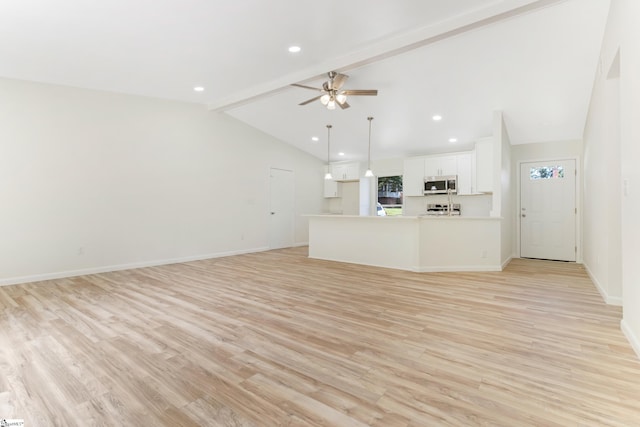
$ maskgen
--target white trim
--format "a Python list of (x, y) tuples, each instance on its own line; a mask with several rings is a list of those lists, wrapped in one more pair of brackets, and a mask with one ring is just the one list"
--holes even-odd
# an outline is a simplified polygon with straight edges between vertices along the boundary
[(587, 264), (583, 264), (588, 275), (591, 280), (594, 284), (596, 288), (601, 295), (606, 304), (610, 305), (619, 306), (623, 306), (623, 301), (622, 297), (611, 297), (593, 274), (589, 268)]
[(419, 273), (451, 272), (490, 272), (501, 271), (500, 267), (496, 265), (464, 266), (465, 265), (447, 266), (433, 266), (423, 267), (415, 266), (411, 267), (393, 266), (360, 262), (339, 260), (330, 258), (318, 257), (314, 256), (308, 258), (336, 262), (347, 264), (352, 264), (368, 266), (380, 268), (408, 271)]
[(251, 249), (222, 252), (217, 253), (176, 258), (115, 265), (58, 272), (16, 277), (4, 279), (0, 279), (0, 286), (4, 286), (57, 279), (93, 274), (141, 268), (180, 263), (203, 260), (222, 257), (252, 253), (268, 251), (269, 247), (261, 247)]
[(516, 256), (512, 254), (503, 262), (501, 266), (501, 270), (499, 271), (505, 270), (503, 269), (507, 267), (506, 266), (512, 261), (512, 259)]
[(436, 266), (422, 267), (415, 270), (417, 272), (423, 273), (450, 272), (492, 272), (501, 271), (501, 267), (493, 265), (469, 266), (458, 266)]
[(307, 246), (309, 245), (308, 241), (307, 242), (303, 242), (293, 243), (295, 244), (291, 247), (302, 247)]
[(623, 333), (631, 345), (637, 356), (640, 360), (640, 340), (633, 332), (626, 321), (622, 318), (621, 323), (621, 329)]

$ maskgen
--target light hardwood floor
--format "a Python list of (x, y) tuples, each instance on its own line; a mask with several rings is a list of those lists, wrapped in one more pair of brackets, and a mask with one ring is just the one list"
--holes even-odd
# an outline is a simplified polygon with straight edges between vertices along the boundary
[(308, 259), (303, 247), (181, 264), (109, 273), (0, 288), (0, 418), (24, 418), (27, 426), (414, 426), (640, 426), (640, 363), (618, 328), (622, 310), (605, 304), (579, 264), (516, 259), (500, 273), (414, 273)]

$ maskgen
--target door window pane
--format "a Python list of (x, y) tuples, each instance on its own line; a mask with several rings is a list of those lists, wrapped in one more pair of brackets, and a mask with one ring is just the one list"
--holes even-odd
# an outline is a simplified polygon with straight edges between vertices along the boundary
[(530, 168), (530, 180), (543, 179), (553, 179), (564, 178), (564, 167), (560, 166), (545, 166), (541, 167)]

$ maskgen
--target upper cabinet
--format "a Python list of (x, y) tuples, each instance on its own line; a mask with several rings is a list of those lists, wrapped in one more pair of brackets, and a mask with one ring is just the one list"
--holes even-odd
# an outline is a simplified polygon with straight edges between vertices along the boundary
[(458, 174), (457, 155), (439, 155), (435, 156), (429, 156), (424, 159), (424, 176), (437, 176), (454, 175)]
[(324, 197), (329, 198), (342, 197), (341, 182), (350, 181), (357, 181), (360, 179), (359, 172), (360, 172), (359, 163), (355, 162), (353, 163), (347, 163), (331, 164), (330, 169), (333, 179), (327, 180), (324, 181)]
[(423, 196), (424, 190), (425, 164), (425, 157), (414, 157), (412, 158), (408, 158), (404, 160), (403, 183), (403, 192), (404, 196)]
[(424, 181), (425, 177), (434, 176), (440, 176), (457, 175), (458, 179), (458, 189), (457, 194), (462, 195), (476, 194), (475, 183), (475, 166), (476, 160), (473, 151), (451, 154), (427, 156), (408, 158), (404, 160), (403, 191), (405, 196), (424, 196)]
[(475, 156), (476, 166), (476, 191), (482, 193), (489, 193), (493, 192), (494, 161), (493, 160), (493, 138), (491, 137), (481, 139), (476, 142)]
[(325, 179), (324, 182), (324, 197), (326, 198), (330, 198), (341, 197), (341, 188), (338, 182), (334, 180), (330, 179)]
[(335, 164), (331, 165), (331, 171), (334, 181), (354, 181), (360, 179), (359, 172), (360, 172), (359, 163), (356, 162), (352, 163), (347, 163)]

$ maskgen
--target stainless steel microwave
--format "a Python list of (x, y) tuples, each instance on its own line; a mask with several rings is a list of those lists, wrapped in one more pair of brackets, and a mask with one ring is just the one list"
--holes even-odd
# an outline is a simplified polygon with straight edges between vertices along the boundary
[(448, 194), (449, 192), (453, 194), (457, 194), (457, 175), (451, 175), (447, 176), (432, 176), (424, 178), (424, 195), (439, 194)]

